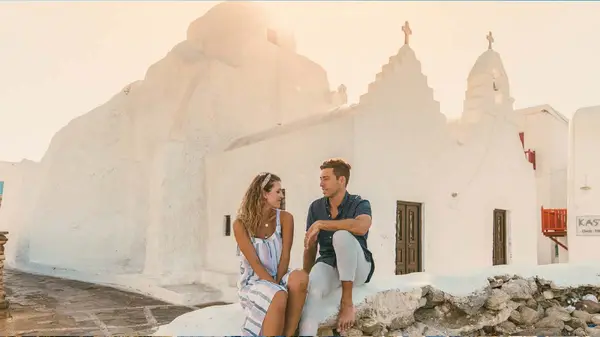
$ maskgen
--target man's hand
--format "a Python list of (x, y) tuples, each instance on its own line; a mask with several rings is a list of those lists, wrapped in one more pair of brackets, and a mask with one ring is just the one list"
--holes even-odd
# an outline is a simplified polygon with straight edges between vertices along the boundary
[(305, 236), (305, 240), (304, 245), (305, 243), (305, 249), (312, 246), (316, 243), (317, 238), (323, 224), (319, 221), (315, 221), (310, 227)]

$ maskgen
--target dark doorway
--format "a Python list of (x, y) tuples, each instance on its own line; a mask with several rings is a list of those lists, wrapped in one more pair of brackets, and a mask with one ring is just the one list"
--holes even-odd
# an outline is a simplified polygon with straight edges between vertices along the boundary
[(494, 209), (493, 236), (493, 265), (502, 265), (507, 264), (506, 243), (506, 210)]
[(396, 265), (395, 274), (399, 275), (422, 271), (422, 204), (411, 202), (397, 201), (396, 224)]

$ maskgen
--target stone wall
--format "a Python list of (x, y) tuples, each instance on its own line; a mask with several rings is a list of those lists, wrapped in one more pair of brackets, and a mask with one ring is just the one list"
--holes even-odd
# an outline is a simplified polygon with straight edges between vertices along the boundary
[[(349, 336), (382, 336), (465, 335), (478, 336), (501, 335), (529, 335), (600, 336), (600, 311), (597, 298), (600, 293), (600, 288), (588, 286), (573, 288), (559, 288), (553, 283), (537, 277), (525, 279), (517, 276), (504, 275), (488, 278), (489, 285), (467, 296), (459, 297), (445, 293), (431, 286), (416, 288), (408, 293), (395, 290), (380, 292), (368, 298), (357, 307), (357, 322), (352, 329), (342, 334)], [(320, 325), (318, 336), (335, 335), (335, 317), (331, 317)]]

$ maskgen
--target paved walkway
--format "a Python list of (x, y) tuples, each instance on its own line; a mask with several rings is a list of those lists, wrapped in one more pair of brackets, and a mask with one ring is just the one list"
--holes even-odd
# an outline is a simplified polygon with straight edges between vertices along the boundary
[(33, 275), (5, 269), (5, 281), (7, 296), (11, 306), (10, 313), (12, 317), (7, 319), (0, 318), (0, 335), (110, 335), (148, 335), (154, 332), (159, 325), (167, 324), (180, 315), (199, 308), (173, 305), (145, 296), (87, 283), (51, 277)]

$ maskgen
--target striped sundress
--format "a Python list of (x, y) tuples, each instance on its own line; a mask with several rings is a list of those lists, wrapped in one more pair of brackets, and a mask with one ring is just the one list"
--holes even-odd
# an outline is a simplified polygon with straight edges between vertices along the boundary
[[(287, 284), (289, 276), (291, 272), (289, 269), (278, 285), (264, 280), (260, 280), (253, 270), (248, 261), (240, 252), (238, 246), (238, 254), (241, 258), (240, 267), (240, 277), (238, 284), (240, 302), (246, 313), (246, 318), (242, 327), (242, 336), (257, 336), (261, 335), (263, 322), (270, 304), (273, 298), (278, 291), (287, 291)], [(280, 210), (276, 209), (276, 229), (272, 236), (265, 239), (250, 237), (259, 259), (269, 274), (275, 279), (277, 274), (277, 270), (282, 253), (282, 239), (280, 217)]]

